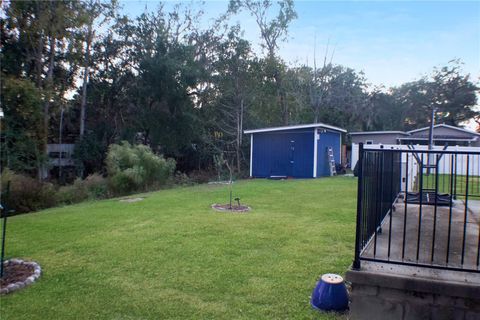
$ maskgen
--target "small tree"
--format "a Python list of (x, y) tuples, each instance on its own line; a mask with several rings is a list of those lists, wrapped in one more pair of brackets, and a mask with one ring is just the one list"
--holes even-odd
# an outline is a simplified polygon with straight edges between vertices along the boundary
[(229, 208), (232, 209), (233, 193), (233, 180), (234, 164), (234, 160), (230, 160), (230, 161), (224, 157), (224, 153), (223, 152), (218, 155), (214, 155), (214, 162), (217, 169), (218, 179), (220, 183), (221, 177), (221, 176), (224, 166), (227, 168), (229, 177), (228, 176), (229, 194)]

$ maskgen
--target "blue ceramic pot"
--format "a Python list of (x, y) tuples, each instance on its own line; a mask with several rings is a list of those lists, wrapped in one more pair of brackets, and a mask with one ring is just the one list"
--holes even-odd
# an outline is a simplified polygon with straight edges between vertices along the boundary
[(342, 277), (338, 275), (334, 274), (324, 274), (318, 282), (312, 294), (311, 300), (311, 304), (313, 308), (324, 311), (345, 311), (348, 307), (348, 295), (347, 290)]

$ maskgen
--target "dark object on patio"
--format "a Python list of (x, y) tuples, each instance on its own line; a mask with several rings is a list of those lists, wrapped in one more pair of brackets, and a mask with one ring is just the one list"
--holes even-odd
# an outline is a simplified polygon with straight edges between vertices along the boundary
[(348, 295), (347, 290), (342, 277), (338, 275), (334, 274), (324, 274), (318, 282), (315, 288), (312, 293), (311, 302), (312, 307), (318, 310), (325, 311), (345, 311), (348, 307)]
[(355, 177), (358, 177), (358, 172), (359, 170), (358, 165), (359, 167), (358, 160), (355, 166), (354, 165), (353, 173)]
[(451, 194), (441, 193), (435, 193), (435, 191), (429, 190), (423, 190), (421, 198), (419, 192), (408, 192), (407, 195), (406, 202), (414, 204), (420, 204), (420, 198), (423, 205), (429, 205), (446, 206), (450, 205), (451, 198)]
[(336, 165), (336, 169), (337, 175), (339, 174), (344, 175), (342, 174), (346, 174), (346, 166), (340, 163), (337, 163)]

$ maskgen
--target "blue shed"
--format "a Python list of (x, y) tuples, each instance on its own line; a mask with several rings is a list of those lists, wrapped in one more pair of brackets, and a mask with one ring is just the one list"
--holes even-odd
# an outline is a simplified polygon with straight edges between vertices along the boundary
[(330, 175), (328, 148), (332, 149), (335, 163), (341, 163), (341, 155), (342, 133), (346, 133), (346, 130), (336, 127), (320, 123), (312, 124), (267, 128), (251, 130), (246, 130), (244, 134), (250, 134), (251, 143), (250, 156), (250, 176), (259, 178), (280, 177), (309, 178), (313, 178)]

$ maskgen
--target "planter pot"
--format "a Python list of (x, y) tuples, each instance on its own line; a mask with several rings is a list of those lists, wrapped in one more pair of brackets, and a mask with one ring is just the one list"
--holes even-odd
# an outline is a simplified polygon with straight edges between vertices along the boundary
[(334, 274), (324, 274), (318, 282), (315, 288), (312, 293), (311, 302), (312, 307), (318, 310), (325, 311), (345, 311), (348, 307), (348, 295), (347, 290), (342, 277), (338, 275)]

